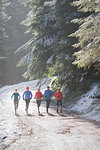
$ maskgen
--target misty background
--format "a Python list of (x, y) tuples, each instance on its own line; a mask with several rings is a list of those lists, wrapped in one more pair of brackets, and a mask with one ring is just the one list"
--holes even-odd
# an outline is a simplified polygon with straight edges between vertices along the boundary
[(24, 56), (24, 53), (19, 54), (15, 54), (15, 51), (22, 45), (30, 39), (32, 35), (30, 34), (24, 34), (25, 30), (26, 32), (26, 28), (25, 26), (20, 24), (26, 17), (26, 16), (30, 9), (28, 8), (30, 7), (26, 7), (20, 3), (16, 0), (12, 0), (14, 1), (11, 1), (11, 5), (8, 6), (6, 10), (6, 13), (10, 15), (8, 16), (11, 16), (10, 20), (5, 23), (6, 36), (4, 37), (1, 35), (0, 35), (2, 39), (2, 45), (0, 45), (0, 49), (4, 51), (2, 55), (3, 56), (4, 54), (6, 58), (4, 60), (0, 60), (0, 69), (2, 73), (1, 74), (0, 79), (0, 83), (1, 85), (12, 84), (20, 82), (25, 81), (25, 80), (22, 76), (26, 69), (26, 65), (25, 67), (19, 67), (18, 69), (17, 65), (18, 61)]

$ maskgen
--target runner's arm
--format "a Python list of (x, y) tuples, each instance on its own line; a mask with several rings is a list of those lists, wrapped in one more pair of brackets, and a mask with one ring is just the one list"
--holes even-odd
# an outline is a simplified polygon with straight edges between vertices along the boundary
[(41, 92), (41, 97), (43, 97), (43, 94)]
[(12, 94), (11, 99), (13, 98), (14, 94)]
[(19, 96), (18, 94), (19, 98), (20, 101), (21, 97), (19, 93), (18, 92)]
[(44, 95), (45, 99), (47, 97), (46, 92), (45, 90)]
[(61, 91), (61, 100), (63, 97), (63, 95)]
[(24, 98), (25, 92), (24, 92), (22, 97), (24, 101)]
[(54, 95), (52, 91), (51, 92), (51, 97)]
[(57, 91), (54, 95), (55, 99), (57, 94), (57, 93)]

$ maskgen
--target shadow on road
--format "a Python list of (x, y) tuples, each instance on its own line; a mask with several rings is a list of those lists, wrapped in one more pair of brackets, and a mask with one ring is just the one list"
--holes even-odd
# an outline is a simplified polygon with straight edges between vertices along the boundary
[(57, 115), (51, 114), (53, 113), (48, 113), (49, 116), (55, 117)]
[(36, 115), (31, 114), (27, 114), (27, 116), (32, 117)]
[(59, 113), (58, 114), (63, 117), (68, 117), (68, 115)]
[(17, 112), (17, 114), (14, 115), (18, 117), (20, 116)]
[(45, 117), (46, 116), (40, 113), (39, 116)]

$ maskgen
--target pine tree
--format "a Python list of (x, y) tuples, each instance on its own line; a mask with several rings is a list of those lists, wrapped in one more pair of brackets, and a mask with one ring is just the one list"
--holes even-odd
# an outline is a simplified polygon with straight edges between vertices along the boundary
[(5, 52), (3, 48), (3, 40), (7, 35), (6, 34), (5, 27), (5, 23), (11, 18), (7, 15), (6, 10), (7, 6), (10, 5), (10, 4), (9, 0), (0, 0), (0, 80), (2, 80), (3, 73), (3, 69), (2, 64), (6, 63), (5, 62), (4, 57), (5, 59), (5, 54), (4, 56)]
[[(85, 16), (84, 17), (88, 15), (80, 12), (77, 12), (77, 8), (72, 6), (71, 3), (74, 0), (52, 0), (48, 1), (44, 0), (30, 0), (28, 4), (30, 6), (31, 10), (28, 15), (26, 21), (25, 19), (22, 23), (28, 27), (28, 29), (26, 33), (30, 31), (33, 35), (33, 38), (23, 45), (16, 51), (19, 52), (21, 51), (26, 52), (26, 56), (23, 58), (21, 60), (18, 64), (18, 66), (23, 65), (27, 65), (27, 70), (24, 75), (24, 77), (32, 79), (42, 78), (46, 76), (51, 76), (55, 75), (59, 77), (59, 81), (63, 88), (67, 89), (69, 89), (65, 91), (68, 91), (67, 95), (74, 92), (74, 93), (79, 95), (80, 90), (80, 94), (87, 89), (83, 87), (84, 83), (89, 85), (90, 80), (87, 82), (84, 77), (88, 73), (87, 69), (85, 72), (81, 69), (77, 69), (77, 67), (71, 63), (76, 59), (73, 55), (74, 51), (73, 47), (70, 45), (74, 44), (77, 39), (68, 36), (73, 33), (78, 29), (79, 25), (73, 23), (71, 20), (77, 18), (75, 17), (81, 18), (79, 17)], [(75, 94), (72, 94), (73, 98), (74, 98)]]
[[(71, 1), (66, 0), (60, 1), (61, 0), (54, 1), (56, 0), (48, 1), (44, 0), (40, 1), (42, 0), (34, 1), (31, 1), (28, 3), (32, 9), (29, 13), (26, 20), (22, 22), (28, 27), (28, 32), (32, 32), (33, 34), (33, 38), (24, 45), (18, 49), (18, 51), (23, 50), (27, 51), (28, 54), (20, 61), (18, 65), (20, 66), (21, 65), (28, 64), (28, 68), (26, 73), (23, 75), (26, 77), (32, 78), (43, 77), (47, 75), (47, 74), (52, 75), (56, 74), (57, 75), (63, 71), (63, 75), (65, 79), (65, 75), (68, 71), (66, 64), (69, 63), (69, 69), (72, 65), (73, 55), (72, 57), (73, 50), (71, 46), (72, 41), (73, 43), (73, 38), (68, 38), (68, 35), (73, 32), (74, 32), (77, 27), (76, 25), (71, 25), (73, 24), (69, 21), (74, 18), (80, 14), (76, 12), (76, 8), (72, 7), (70, 4)], [(59, 69), (58, 66), (62, 66)], [(65, 68), (67, 69), (62, 69)]]
[(47, 63), (48, 60), (51, 56), (53, 52), (52, 47), (53, 43), (54, 44), (57, 37), (57, 35), (55, 35), (55, 30), (56, 30), (54, 26), (55, 25), (54, 8), (54, 3), (47, 2), (46, 0), (40, 0), (36, 1), (32, 1), (28, 4), (32, 9), (29, 13), (27, 19), (22, 23), (29, 27), (27, 32), (32, 32), (33, 34), (33, 38), (24, 45), (18, 49), (18, 51), (23, 50), (27, 50), (28, 54), (20, 61), (18, 65), (28, 64), (28, 68), (26, 73), (24, 75), (25, 77), (34, 78), (39, 78), (44, 77), (47, 73), (48, 72)]
[(68, 35), (74, 32), (78, 29), (78, 25), (75, 25), (69, 21), (75, 18), (83, 15), (83, 13), (77, 12), (77, 9), (69, 4), (73, 1), (64, 0), (60, 0), (54, 1), (56, 0), (49, 1), (41, 0), (43, 1), (38, 0), (38, 1), (33, 0), (28, 3), (32, 9), (29, 13), (26, 20), (22, 22), (24, 23), (23, 24), (27, 26), (28, 28), (27, 32), (29, 32), (33, 33), (33, 38), (18, 49), (17, 52), (24, 51), (28, 54), (19, 62), (18, 66), (23, 65), (27, 65), (27, 72), (25, 72), (24, 77), (32, 79), (41, 78), (47, 76), (51, 76), (55, 75), (59, 77), (59, 80), (64, 87), (68, 86), (72, 90), (76, 89), (77, 84), (81, 84), (82, 79), (83, 75), (83, 71), (82, 70), (78, 70), (76, 66), (72, 65), (72, 63), (74, 59), (73, 55), (74, 51), (71, 45), (74, 44), (75, 38), (69, 38)]
[(73, 20), (74, 23), (76, 23), (80, 24), (80, 26), (78, 30), (73, 34), (71, 35), (78, 38), (79, 42), (73, 45), (75, 48), (79, 48), (79, 51), (74, 53), (75, 57), (76, 55), (76, 60), (72, 63), (79, 67), (90, 68), (91, 66), (95, 66), (95, 67), (99, 72), (100, 70), (100, 1), (96, 0), (89, 0), (91, 1), (85, 0), (78, 0), (80, 1), (76, 1), (72, 4), (75, 6), (78, 6), (78, 10), (84, 12), (92, 12), (90, 13), (92, 14), (87, 17)]
[(5, 27), (5, 23), (11, 18), (7, 15), (6, 11), (6, 7), (10, 4), (9, 0), (1, 0), (0, 3), (0, 45), (2, 45), (4, 35), (5, 36), (6, 36)]

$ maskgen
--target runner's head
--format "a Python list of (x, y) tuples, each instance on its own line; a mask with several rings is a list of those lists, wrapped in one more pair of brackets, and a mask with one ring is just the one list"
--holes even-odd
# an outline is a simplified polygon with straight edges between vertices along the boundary
[(58, 91), (62, 90), (60, 89), (62, 88), (58, 88)]
[(47, 87), (48, 91), (50, 87), (48, 85)]
[(26, 87), (26, 91), (29, 91), (29, 87)]
[(15, 89), (15, 93), (17, 93), (17, 91), (19, 90)]

